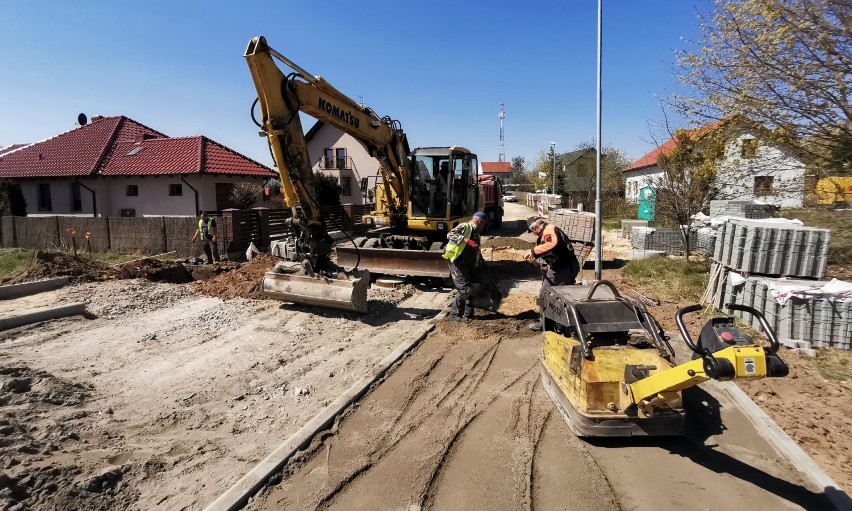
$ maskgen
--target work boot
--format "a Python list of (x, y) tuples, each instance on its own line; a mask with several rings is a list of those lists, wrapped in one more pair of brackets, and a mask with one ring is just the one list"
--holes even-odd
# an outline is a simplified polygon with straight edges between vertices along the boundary
[(543, 329), (541, 322), (535, 322), (528, 325), (529, 329), (538, 332), (542, 331)]
[(452, 321), (464, 323), (468, 323), (470, 322), (470, 318), (456, 315), (454, 314), (450, 314), (446, 317)]

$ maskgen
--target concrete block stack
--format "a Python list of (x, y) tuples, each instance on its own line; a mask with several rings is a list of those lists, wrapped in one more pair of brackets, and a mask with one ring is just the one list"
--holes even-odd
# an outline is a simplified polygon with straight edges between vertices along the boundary
[(726, 216), (750, 219), (760, 219), (775, 217), (776, 207), (772, 205), (750, 201), (720, 200), (714, 200), (710, 202), (710, 217)]
[[(711, 305), (723, 311), (725, 303), (733, 303), (751, 306), (762, 312), (782, 343), (797, 346), (803, 342), (809, 347), (832, 347), (842, 349), (852, 349), (852, 291), (837, 291), (843, 288), (852, 289), (852, 284), (836, 281), (832, 282), (759, 276), (742, 277), (734, 272), (727, 271), (715, 262), (710, 274), (718, 276), (710, 284), (708, 291)], [(759, 321), (750, 314), (734, 311), (735, 315), (757, 330), (761, 330)]]
[(831, 232), (826, 229), (820, 229), (788, 223), (781, 224), (773, 222), (738, 219), (730, 219), (717, 230), (713, 259), (727, 268), (738, 272), (771, 276), (818, 278), (823, 277), (827, 263)]
[(683, 243), (681, 231), (678, 229), (654, 228), (646, 227), (632, 227), (631, 231), (631, 245), (638, 251), (651, 251), (655, 252), (660, 251), (664, 252), (668, 255), (683, 255)]
[[(704, 300), (721, 310), (727, 302), (750, 306), (762, 312), (775, 331), (780, 341), (797, 346), (804, 343), (809, 347), (832, 347), (846, 349), (852, 348), (852, 284), (834, 280), (827, 282), (819, 279), (825, 276), (831, 232), (780, 220), (751, 220), (734, 218), (727, 221), (717, 229), (710, 283)], [(759, 322), (748, 313), (734, 312), (755, 329), (760, 329)]]
[(564, 232), (571, 241), (576, 255), (581, 264), (588, 258), (594, 245), (595, 223), (595, 214), (590, 212), (580, 212), (569, 209), (557, 209), (550, 212), (548, 216), (548, 222), (554, 224)]
[(631, 229), (634, 227), (648, 227), (648, 220), (629, 220), (625, 219), (621, 221), (622, 226), (621, 231), (621, 237), (629, 239), (631, 238)]

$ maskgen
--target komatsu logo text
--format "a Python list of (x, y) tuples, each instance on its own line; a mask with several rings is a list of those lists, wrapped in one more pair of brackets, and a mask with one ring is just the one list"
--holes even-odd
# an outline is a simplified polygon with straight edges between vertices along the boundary
[(360, 120), (349, 111), (342, 111), (339, 107), (328, 102), (322, 98), (318, 98), (318, 105), (319, 109), (348, 124), (358, 129), (359, 127)]

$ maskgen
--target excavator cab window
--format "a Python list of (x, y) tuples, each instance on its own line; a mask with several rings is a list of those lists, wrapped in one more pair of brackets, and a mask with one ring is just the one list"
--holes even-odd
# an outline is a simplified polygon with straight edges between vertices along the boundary
[(445, 219), (448, 199), (450, 192), (448, 188), (450, 170), (450, 159), (446, 156), (431, 156), (417, 155), (415, 160), (410, 192), (413, 215)]
[(452, 216), (464, 216), (473, 214), (477, 207), (478, 191), (476, 186), (477, 162), (475, 155), (465, 154), (463, 155), (455, 155), (453, 162), (454, 170), (454, 175), (451, 200), (451, 212)]

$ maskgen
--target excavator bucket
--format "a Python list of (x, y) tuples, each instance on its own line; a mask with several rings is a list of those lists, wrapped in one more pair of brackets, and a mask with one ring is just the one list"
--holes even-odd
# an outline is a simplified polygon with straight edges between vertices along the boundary
[(338, 278), (332, 279), (317, 275), (312, 275), (304, 271), (300, 265), (290, 266), (279, 263), (270, 271), (266, 273), (262, 281), (262, 291), (268, 297), (297, 304), (310, 305), (363, 313), (367, 313), (367, 292), (370, 282), (370, 275), (368, 270), (354, 270), (351, 275), (338, 274)]
[(337, 264), (347, 267), (352, 267), (356, 265), (360, 268), (367, 268), (371, 273), (394, 275), (421, 277), (450, 278), (448, 263), (443, 257), (443, 251), (409, 250), (378, 247), (374, 248), (366, 247), (356, 248), (351, 246), (343, 245), (336, 248), (337, 258)]

